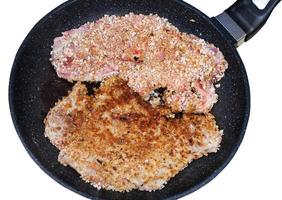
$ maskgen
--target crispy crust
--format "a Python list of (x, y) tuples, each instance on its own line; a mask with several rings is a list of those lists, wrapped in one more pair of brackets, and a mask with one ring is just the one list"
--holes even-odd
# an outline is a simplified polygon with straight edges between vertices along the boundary
[(52, 52), (51, 53), (51, 61), (55, 68), (59, 77), (65, 78), (70, 81), (100, 81), (107, 77), (117, 75), (127, 81), (129, 86), (136, 92), (138, 92), (144, 99), (148, 99), (151, 92), (156, 89), (161, 87), (166, 88), (164, 99), (165, 103), (170, 106), (173, 111), (180, 111), (184, 110), (188, 113), (207, 113), (212, 107), (217, 100), (217, 96), (213, 84), (221, 79), (228, 65), (221, 51), (213, 45), (194, 35), (180, 32), (176, 27), (170, 24), (167, 20), (156, 15), (136, 15), (131, 13), (124, 16), (105, 16), (95, 22), (85, 24), (77, 29), (74, 29), (64, 32), (62, 37), (55, 38)]
[(221, 141), (222, 131), (219, 131), (214, 118), (211, 114), (203, 115), (190, 115), (184, 114), (181, 119), (167, 117), (168, 108), (154, 108), (140, 97), (128, 87), (126, 82), (118, 78), (110, 78), (103, 83), (99, 89), (95, 91), (95, 96), (88, 96), (86, 87), (82, 83), (77, 83), (67, 97), (58, 102), (49, 112), (45, 120), (45, 135), (60, 151), (58, 159), (62, 164), (71, 166), (80, 173), (82, 178), (98, 189), (103, 188), (118, 191), (129, 191), (133, 189), (152, 191), (162, 188), (170, 178), (174, 177), (178, 172), (186, 167), (191, 161), (209, 153), (217, 151)]

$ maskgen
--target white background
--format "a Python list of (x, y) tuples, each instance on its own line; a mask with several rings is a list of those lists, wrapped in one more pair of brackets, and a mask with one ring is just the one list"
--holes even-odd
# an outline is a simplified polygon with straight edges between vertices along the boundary
[[(282, 132), (281, 128), (282, 98), (282, 23), (282, 2), (275, 10), (263, 29), (249, 42), (242, 45), (238, 50), (245, 64), (248, 73), (251, 91), (251, 114), (246, 134), (241, 147), (232, 161), (215, 179), (205, 186), (192, 194), (182, 199), (193, 200), (215, 199), (219, 200), (255, 199), (282, 199), (281, 188), (282, 170), (281, 151)], [(17, 0), (10, 0), (0, 2), (0, 23), (1, 27), (0, 36), (0, 99), (1, 103), (0, 116), (1, 137), (0, 142), (0, 154), (1, 158), (0, 167), (0, 199), (21, 199), (37, 200), (62, 199), (83, 200), (84, 198), (66, 189), (47, 176), (33, 161), (26, 152), (15, 131), (10, 116), (8, 102), (8, 87), (9, 75), (15, 54), (24, 38), (39, 19), (64, 1), (60, 0), (27, 0), (23, 1)], [(204, 0), (186, 0), (191, 4), (203, 11), (209, 16), (216, 16), (235, 1), (229, 0), (208, 1)]]

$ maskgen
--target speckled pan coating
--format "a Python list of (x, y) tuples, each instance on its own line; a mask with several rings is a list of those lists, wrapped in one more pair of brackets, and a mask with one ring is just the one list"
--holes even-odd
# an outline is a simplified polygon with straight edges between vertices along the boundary
[[(64, 186), (86, 197), (94, 199), (111, 199), (138, 200), (177, 199), (196, 190), (214, 178), (228, 163), (232, 159), (242, 140), (248, 120), (250, 104), (249, 87), (244, 65), (231, 41), (227, 39), (228, 35), (219, 30), (213, 21), (203, 14), (182, 1), (144, 0), (140, 1), (134, 0), (129, 1), (123, 0), (74, 0), (65, 3), (47, 15), (33, 28), (24, 41), (18, 52), (11, 73), (9, 91), (10, 108), (14, 124), (19, 136), (31, 157), (48, 175)], [(150, 193), (134, 191), (127, 193), (110, 192), (102, 190), (98, 191), (80, 179), (79, 174), (72, 169), (60, 165), (57, 160), (58, 151), (44, 136), (44, 127), (43, 120), (49, 110), (59, 98), (66, 95), (72, 84), (57, 77), (56, 73), (49, 61), (49, 56), (54, 38), (62, 32), (79, 26), (87, 22), (96, 20), (107, 14), (123, 15), (130, 12), (147, 14), (154, 13), (166, 18), (181, 31), (192, 33), (203, 38), (219, 47), (223, 53), (230, 66), (221, 82), (221, 86), (217, 91), (220, 100), (212, 110), (220, 129), (224, 129), (225, 133), (220, 151), (214, 154), (191, 163), (190, 167), (184, 170), (168, 183), (166, 187), (162, 190)]]

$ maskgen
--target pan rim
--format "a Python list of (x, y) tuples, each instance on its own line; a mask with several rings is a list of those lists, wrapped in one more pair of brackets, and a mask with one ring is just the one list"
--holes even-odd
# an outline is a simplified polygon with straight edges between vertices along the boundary
[[(223, 38), (225, 38), (226, 44), (234, 53), (234, 57), (239, 63), (241, 72), (242, 72), (245, 89), (245, 109), (242, 126), (239, 135), (238, 139), (232, 150), (227, 158), (212, 174), (190, 188), (183, 192), (166, 198), (167, 199), (177, 199), (192, 193), (199, 189), (208, 183), (218, 175), (228, 164), (232, 160), (238, 149), (244, 137), (248, 122), (250, 113), (250, 103), (251, 99), (250, 94), (250, 89), (247, 74), (243, 63), (235, 47), (230, 43), (226, 37), (222, 32), (212, 21), (208, 16), (189, 4), (181, 0), (174, 0), (175, 2), (195, 11), (198, 15), (202, 17), (214, 27)], [(99, 197), (94, 197), (85, 193), (80, 191), (76, 188), (67, 184), (64, 180), (60, 178), (55, 175), (42, 164), (28, 147), (23, 137), (17, 122), (17, 117), (14, 110), (14, 99), (13, 95), (14, 93), (13, 88), (15, 73), (17, 67), (18, 61), (27, 42), (30, 38), (34, 30), (39, 27), (47, 20), (49, 16), (55, 13), (76, 2), (81, 0), (70, 0), (61, 4), (49, 12), (44, 16), (34, 25), (25, 38), (21, 44), (16, 54), (10, 73), (9, 85), (8, 90), (9, 106), (10, 112), (15, 129), (19, 138), (25, 149), (34, 162), (50, 177), (58, 183), (68, 189), (78, 194), (87, 198), (91, 199), (104, 200)]]

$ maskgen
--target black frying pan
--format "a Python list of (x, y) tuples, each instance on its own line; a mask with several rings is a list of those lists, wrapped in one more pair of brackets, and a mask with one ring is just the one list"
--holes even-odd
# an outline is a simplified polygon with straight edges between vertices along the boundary
[[(268, 4), (264, 10), (258, 10), (251, 0), (239, 0), (223, 13), (214, 18), (210, 18), (193, 7), (179, 0), (164, 1), (160, 0), (127, 0), (72, 0), (63, 4), (51, 12), (38, 22), (25, 39), (17, 53), (11, 73), (9, 89), (9, 99), (12, 118), (17, 132), (27, 151), (37, 164), (50, 176), (64, 186), (88, 198), (101, 199), (147, 199), (151, 200), (164, 199), (176, 199), (192, 192), (209, 182), (225, 167), (235, 154), (243, 138), (249, 116), (250, 106), (250, 95), (248, 81), (244, 66), (236, 50), (236, 46), (249, 39), (262, 27), (273, 9), (281, 0), (270, 0)], [(69, 167), (65, 167), (57, 162), (58, 150), (43, 136), (44, 128), (43, 120), (49, 110), (59, 98), (66, 95), (72, 84), (62, 79), (58, 78), (49, 61), (51, 46), (55, 37), (59, 36), (62, 32), (72, 28), (78, 27), (86, 22), (96, 20), (107, 14), (123, 15), (130, 12), (147, 14), (155, 13), (166, 18), (182, 31), (194, 34), (214, 44), (220, 48), (229, 64), (229, 68), (226, 72), (225, 77), (220, 81), (221, 87), (216, 91), (219, 95), (219, 101), (212, 110), (221, 129), (225, 129), (220, 151), (215, 154), (211, 154), (193, 162), (168, 183), (164, 189), (154, 192), (148, 192), (132, 191), (128, 193), (121, 193), (103, 190), (98, 190), (81, 180), (78, 173)]]

